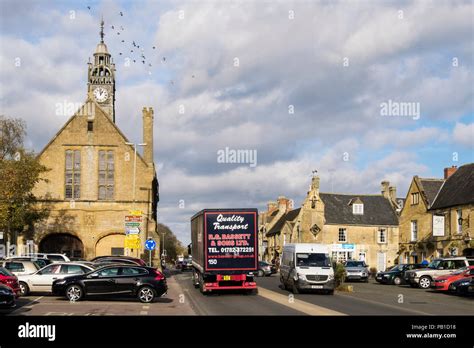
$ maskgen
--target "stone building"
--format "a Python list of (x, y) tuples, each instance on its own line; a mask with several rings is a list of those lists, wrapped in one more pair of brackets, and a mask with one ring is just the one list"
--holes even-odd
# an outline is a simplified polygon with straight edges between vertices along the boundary
[[(136, 152), (136, 145), (130, 143), (115, 122), (115, 66), (103, 38), (103, 21), (101, 22), (101, 39), (95, 51), (93, 61), (88, 64), (87, 96), (85, 102), (57, 133), (44, 148), (39, 155), (40, 162), (50, 169), (45, 175), (47, 182), (41, 182), (34, 188), (34, 194), (41, 199), (39, 204), (51, 211), (48, 219), (35, 226), (33, 237), (38, 252), (60, 252), (76, 257), (90, 258), (101, 255), (120, 254), (141, 256), (146, 237), (153, 237), (158, 243), (159, 239), (156, 233), (156, 212), (158, 197), (158, 185), (153, 156), (153, 109), (144, 107), (142, 112), (143, 118), (143, 155)], [(125, 217), (131, 215), (142, 216), (137, 218), (133, 234), (137, 234), (135, 248), (125, 248)]]
[[(319, 193), (319, 177), (315, 176), (312, 180), (311, 186), (301, 207), (297, 209), (290, 209), (279, 203), (278, 213), (274, 211), (261, 214), (261, 230), (265, 230), (267, 249), (264, 254), (266, 260), (271, 260), (280, 253), (284, 244), (289, 243), (318, 243), (330, 245), (331, 257), (337, 261), (342, 262), (349, 259), (364, 260), (372, 267), (382, 270), (394, 264), (397, 258), (399, 238), (396, 191), (388, 182), (382, 182), (382, 195)], [(263, 218), (271, 217), (270, 224)]]
[(425, 259), (450, 255), (457, 255), (474, 256), (473, 228), (474, 220), (473, 210), (474, 206), (474, 163), (462, 165), (459, 169), (455, 166), (444, 169), (444, 179), (421, 179), (415, 176), (412, 181), (407, 196), (407, 203), (401, 213), (400, 226), (400, 248), (401, 262), (420, 262)]

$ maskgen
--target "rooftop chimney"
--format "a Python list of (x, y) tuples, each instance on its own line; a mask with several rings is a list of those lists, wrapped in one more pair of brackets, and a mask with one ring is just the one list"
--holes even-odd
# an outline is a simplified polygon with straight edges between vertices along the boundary
[(268, 213), (270, 213), (276, 210), (277, 208), (277, 203), (274, 201), (269, 201), (267, 204), (267, 209)]
[(154, 114), (152, 106), (148, 108), (144, 107), (142, 111), (143, 115), (143, 142), (147, 144), (144, 146), (143, 157), (147, 164), (152, 165), (154, 161), (153, 160), (153, 124)]
[(397, 202), (397, 197), (396, 186), (390, 186), (389, 189), (389, 195), (392, 202), (395, 203)]
[(284, 196), (279, 196), (277, 200), (278, 204), (278, 209), (282, 211), (287, 212), (290, 210), (290, 206), (291, 204), (289, 199)]
[(389, 181), (382, 181), (381, 184), (381, 192), (383, 196), (384, 197), (388, 199), (390, 198), (390, 194), (389, 187), (390, 184)]
[(448, 179), (451, 175), (455, 173), (457, 169), (457, 168), (458, 167), (453, 165), (452, 167), (444, 168), (444, 179)]

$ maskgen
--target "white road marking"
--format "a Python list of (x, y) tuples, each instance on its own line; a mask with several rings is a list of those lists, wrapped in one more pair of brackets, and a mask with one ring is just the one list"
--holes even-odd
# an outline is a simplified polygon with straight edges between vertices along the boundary
[(141, 310), (140, 315), (148, 315), (148, 311), (142, 311)]
[(347, 314), (316, 305), (303, 301), (295, 299), (290, 303), (288, 296), (283, 295), (276, 292), (259, 287), (259, 293), (258, 295), (265, 298), (306, 314), (311, 315), (317, 316), (324, 315), (347, 315)]
[(146, 309), (147, 309), (148, 311), (149, 307), (150, 306), (144, 306), (141, 308)]

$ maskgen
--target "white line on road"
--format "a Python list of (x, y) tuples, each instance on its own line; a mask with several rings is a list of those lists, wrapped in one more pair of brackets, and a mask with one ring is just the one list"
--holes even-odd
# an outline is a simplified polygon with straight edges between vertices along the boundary
[(293, 309), (309, 315), (313, 315), (317, 316), (324, 315), (346, 315), (346, 314), (323, 307), (319, 306), (303, 301), (295, 299), (290, 303), (288, 296), (283, 295), (276, 292), (259, 287), (259, 295), (270, 300), (286, 306)]
[(148, 311), (142, 311), (141, 310), (140, 315), (148, 315)]
[(141, 308), (148, 310), (149, 308), (149, 306), (144, 306)]

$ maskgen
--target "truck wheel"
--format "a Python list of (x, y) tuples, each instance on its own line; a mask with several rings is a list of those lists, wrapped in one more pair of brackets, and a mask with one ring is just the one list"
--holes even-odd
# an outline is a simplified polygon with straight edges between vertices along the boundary
[(199, 289), (202, 294), (203, 294), (207, 293), (204, 291), (204, 282), (202, 274), (199, 273), (198, 279), (199, 285), (198, 284), (199, 288)]
[(196, 289), (199, 288), (199, 281), (197, 273), (194, 270), (193, 273), (193, 278), (192, 276), (193, 285)]

